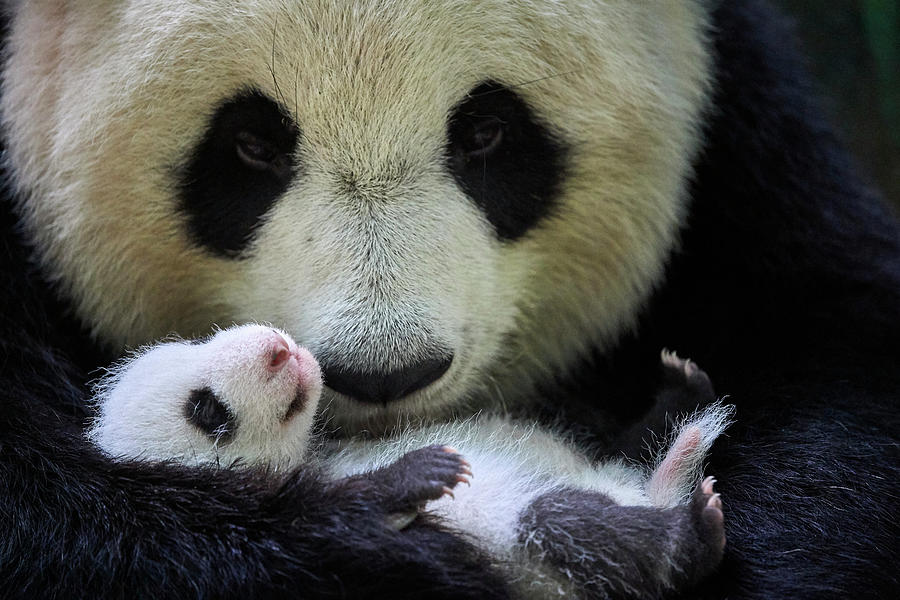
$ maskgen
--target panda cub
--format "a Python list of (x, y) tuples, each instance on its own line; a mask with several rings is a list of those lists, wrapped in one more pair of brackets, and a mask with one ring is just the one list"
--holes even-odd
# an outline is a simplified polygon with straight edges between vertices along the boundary
[[(584, 452), (551, 430), (501, 416), (479, 416), (464, 421), (405, 428), (389, 438), (338, 440), (313, 444), (311, 435), (323, 379), (315, 358), (282, 331), (259, 325), (247, 325), (219, 331), (205, 340), (168, 342), (146, 348), (110, 369), (95, 387), (97, 416), (86, 435), (106, 453), (118, 459), (160, 461), (239, 468), (260, 466), (276, 476), (303, 464), (326, 470), (335, 480), (385, 504), (392, 527), (403, 528), (424, 508), (487, 550), (526, 598), (559, 596), (651, 598), (695, 584), (719, 564), (725, 544), (722, 504), (709, 476), (697, 484), (706, 452), (727, 424), (731, 409), (716, 402), (684, 421), (663, 457), (651, 471), (615, 459), (593, 464)], [(695, 395), (712, 394), (706, 376), (693, 363), (664, 352), (664, 367), (683, 389)]]

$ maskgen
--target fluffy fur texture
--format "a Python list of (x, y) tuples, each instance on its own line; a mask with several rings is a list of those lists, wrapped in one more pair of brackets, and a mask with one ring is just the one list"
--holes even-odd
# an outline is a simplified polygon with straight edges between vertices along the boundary
[[(302, 463), (322, 388), (320, 367), (308, 351), (298, 347), (289, 335), (261, 325), (249, 325), (218, 332), (202, 345), (179, 341), (145, 347), (112, 368), (94, 387), (97, 416), (88, 437), (110, 455), (157, 461), (174, 460), (184, 464), (231, 464), (237, 461), (268, 464), (272, 469), (285, 470)], [(219, 413), (206, 415), (197, 425), (198, 412)], [(199, 394), (208, 402), (191, 400)]]
[[(8, 595), (196, 595), (297, 594), (415, 597), (503, 596), (507, 589), (471, 546), (427, 522), (400, 533), (382, 528), (378, 508), (304, 470), (281, 488), (249, 475), (230, 477), (182, 467), (115, 465), (83, 443), (88, 373), (131, 345), (174, 331), (187, 336), (249, 320), (271, 320), (314, 350), (360, 372), (382, 373), (452, 352), (452, 366), (438, 381), (387, 406), (359, 403), (334, 393), (326, 400), (344, 431), (387, 429), (399, 420), (500, 405), (565, 424), (589, 442), (639, 455), (643, 426), (665, 427), (652, 399), (658, 347), (677, 347), (716, 375), (717, 387), (737, 405), (737, 423), (711, 452), (711, 467), (728, 502), (728, 548), (720, 575), (691, 592), (692, 598), (875, 598), (896, 596), (900, 507), (897, 399), (900, 381), (900, 227), (855, 169), (819, 113), (784, 26), (763, 0), (634, 2), (481, 2), (474, 4), (357, 1), (340, 14), (334, 2), (257, 2), (232, 3), (22, 2), (8, 5), (1, 108), (10, 189), (4, 200), (0, 418), (0, 572)], [(300, 131), (289, 186), (258, 221), (240, 257), (221, 256), (192, 237), (178, 186), (219, 106), (249, 85), (270, 97)], [(474, 193), (460, 185), (445, 157), (449, 119), (485, 81), (506, 85), (559, 144), (559, 183), (546, 212), (520, 235), (502, 238)], [(490, 163), (520, 147), (501, 144), (493, 155), (464, 144), (462, 156)], [(468, 140), (496, 140), (489, 127)]]
[[(700, 484), (703, 462), (714, 441), (727, 426), (732, 407), (712, 402), (712, 391), (705, 375), (692, 363), (664, 352), (664, 367), (672, 376), (672, 386), (684, 391), (704, 410), (684, 418), (652, 470), (619, 459), (593, 463), (577, 445), (548, 429), (502, 416), (474, 417), (465, 421), (402, 429), (385, 439), (358, 438), (328, 444), (316, 457), (308, 457), (309, 434), (321, 390), (319, 365), (285, 333), (254, 324), (217, 332), (210, 340), (197, 344), (178, 341), (147, 347), (109, 372), (96, 387), (97, 416), (87, 437), (114, 459), (267, 468), (271, 474), (312, 459), (340, 482), (364, 476), (401, 481), (402, 495), (419, 487), (420, 460), (405, 464), (429, 447), (457, 450), (467, 460), (454, 471), (442, 497), (427, 505), (427, 510), (478, 543), (509, 575), (524, 597), (617, 597), (623, 591), (648, 600), (685, 583), (694, 583), (717, 567), (724, 541), (720, 498), (713, 494), (711, 478)], [(549, 525), (543, 511), (575, 496), (580, 510), (598, 509), (599, 529), (595, 538), (582, 529), (578, 543), (565, 528)], [(200, 389), (211, 390), (222, 409), (222, 425), (198, 423), (183, 408)], [(600, 555), (552, 563), (552, 549), (567, 546), (566, 555)], [(440, 474), (425, 467), (424, 476), (441, 490)], [(399, 513), (390, 520), (405, 527), (415, 516)], [(654, 565), (648, 572), (623, 566), (647, 561)], [(695, 528), (710, 519), (709, 530), (696, 535)], [(284, 416), (298, 395), (304, 402)], [(616, 538), (632, 541), (621, 547)]]
[[(668, 1), (663, 20), (656, 8), (629, 1), (572, 3), (488, 1), (464, 11), (407, 0), (357, 2), (354, 9), (328, 1), (293, 3), (263, 0), (223, 10), (219, 1), (145, 3), (141, 2), (26, 3), (16, 12), (10, 34), (2, 100), (3, 122), (12, 140), (7, 159), (24, 201), (19, 206), (47, 270), (73, 300), (77, 311), (100, 340), (117, 345), (145, 343), (173, 332), (204, 335), (212, 325), (259, 319), (283, 328), (318, 357), (327, 355), (358, 371), (379, 371), (408, 366), (437, 349), (455, 355), (450, 371), (433, 386), (384, 407), (368, 407), (331, 394), (335, 419), (355, 429), (390, 427), (400, 414), (435, 415), (477, 395), (479, 407), (499, 388), (507, 401), (530, 392), (535, 382), (566, 367), (586, 348), (613, 340), (630, 327), (661, 272), (684, 214), (684, 192), (710, 75), (703, 12), (694, 2)], [(299, 173), (263, 220), (243, 261), (219, 257), (196, 245), (179, 215), (178, 178), (218, 106), (248, 88), (276, 100), (302, 131), (294, 159)], [(561, 201), (547, 219), (514, 245), (500, 244), (485, 217), (443, 168), (448, 115), (486, 78), (508, 84), (570, 149)]]

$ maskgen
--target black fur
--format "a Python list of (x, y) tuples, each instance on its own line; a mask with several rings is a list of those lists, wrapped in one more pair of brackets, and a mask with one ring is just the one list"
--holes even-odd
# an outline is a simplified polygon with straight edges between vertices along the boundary
[[(197, 244), (220, 256), (239, 257), (245, 251), (264, 215), (287, 188), (295, 173), (294, 154), (299, 136), (297, 127), (276, 102), (257, 91), (250, 91), (224, 102), (211, 118), (206, 132), (180, 178), (181, 209), (186, 216), (188, 230)], [(244, 157), (252, 150), (260, 157), (252, 162), (242, 159), (241, 148), (245, 148)]]
[(707, 503), (710, 497), (699, 486), (689, 504), (668, 509), (618, 505), (601, 493), (578, 489), (564, 488), (537, 497), (524, 511), (520, 520), (519, 538), (528, 552), (556, 568), (570, 580), (582, 598), (651, 600), (661, 598), (672, 589), (688, 589), (713, 571), (721, 561), (723, 540), (721, 511), (717, 520), (710, 515)]
[(366, 496), (380, 501), (388, 512), (394, 513), (419, 510), (428, 500), (436, 500), (460, 483), (466, 480), (463, 474), (470, 473), (467, 462), (452, 448), (434, 445), (414, 450), (405, 454), (393, 463), (375, 470), (344, 478), (341, 485), (354, 486), (367, 490)]
[[(900, 414), (900, 226), (861, 180), (814, 103), (783, 24), (760, 0), (716, 2), (714, 36), (717, 87), (693, 181), (692, 204), (680, 251), (669, 266), (664, 284), (646, 308), (637, 331), (621, 340), (616, 350), (578, 366), (546, 394), (583, 433), (611, 439), (598, 425), (610, 419), (633, 423), (648, 406), (659, 349), (668, 346), (700, 362), (737, 406), (736, 423), (714, 448), (710, 467), (726, 500), (728, 546), (721, 570), (692, 593), (691, 598), (890, 598), (900, 591), (896, 565), (900, 563)], [(83, 384), (89, 369), (109, 362), (73, 324), (66, 306), (49, 290), (17, 237), (4, 199), (0, 297), (0, 366), (0, 594), (9, 597), (270, 597), (503, 597), (506, 589), (470, 546), (423, 520), (398, 533), (385, 525), (380, 506), (304, 470), (276, 490), (260, 478), (176, 468), (110, 464), (82, 442), (79, 430), (85, 416)], [(531, 218), (513, 221), (505, 237), (514, 238)], [(224, 254), (242, 248), (240, 241), (221, 245)]]
[(533, 114), (525, 102), (512, 90), (496, 82), (486, 82), (474, 88), (453, 112), (448, 125), (448, 166), (455, 179), (487, 217), (501, 239), (512, 240), (519, 238), (551, 212), (564, 176), (565, 148)]
[[(564, 487), (536, 497), (519, 517), (519, 541), (531, 556), (546, 563), (558, 571), (561, 579), (571, 581), (580, 598), (650, 600), (669, 596), (675, 591), (690, 589), (714, 571), (721, 563), (724, 538), (721, 504), (714, 508), (707, 506), (714, 492), (711, 482), (707, 490), (700, 484), (695, 490), (690, 504), (667, 509), (641, 506), (621, 506), (601, 492)], [(689, 414), (710, 404), (716, 397), (709, 377), (693, 363), (665, 362), (661, 365), (662, 380), (651, 409), (645, 417), (626, 430), (619, 445), (630, 444), (637, 451), (650, 432), (651, 436), (667, 429), (677, 415)]]
[(648, 445), (648, 440), (663, 440), (662, 433), (670, 430), (679, 417), (692, 413), (715, 401), (717, 397), (709, 376), (690, 361), (691, 367), (690, 371), (686, 372), (684, 366), (663, 362), (661, 370), (661, 379), (652, 404), (642, 417), (616, 434), (615, 440), (608, 445), (630, 457), (639, 459)]

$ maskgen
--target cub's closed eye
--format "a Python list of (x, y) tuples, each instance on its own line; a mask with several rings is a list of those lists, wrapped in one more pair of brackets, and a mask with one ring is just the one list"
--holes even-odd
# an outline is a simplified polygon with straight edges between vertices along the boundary
[(233, 436), (236, 424), (234, 416), (211, 388), (205, 387), (204, 388), (192, 390), (188, 399), (184, 406), (184, 416), (192, 424), (208, 436), (219, 441), (229, 441)]

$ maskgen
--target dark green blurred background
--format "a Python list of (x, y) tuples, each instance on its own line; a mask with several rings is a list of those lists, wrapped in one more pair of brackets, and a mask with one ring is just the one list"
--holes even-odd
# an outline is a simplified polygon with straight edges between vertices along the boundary
[(774, 0), (785, 12), (796, 20), (796, 28), (811, 69), (818, 82), (832, 121), (856, 156), (864, 172), (900, 212), (900, 0)]

